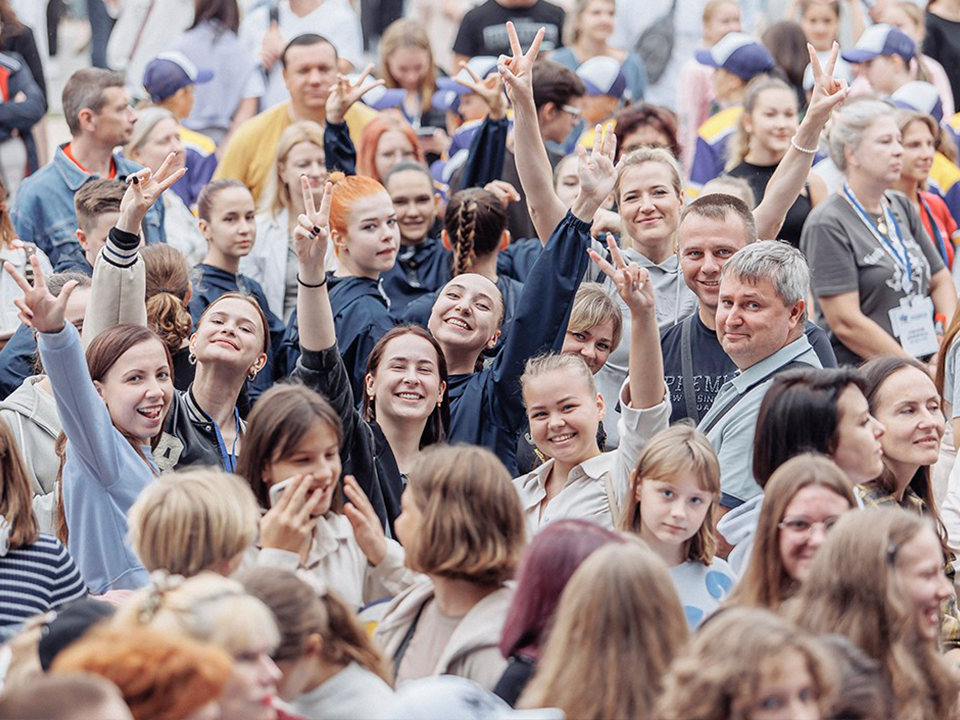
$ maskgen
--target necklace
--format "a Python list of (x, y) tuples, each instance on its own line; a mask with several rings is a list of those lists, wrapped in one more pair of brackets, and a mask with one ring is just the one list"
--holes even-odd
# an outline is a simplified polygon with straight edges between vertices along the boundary
[(881, 213), (876, 222), (877, 228), (880, 233), (885, 236), (889, 235), (888, 227), (885, 221), (885, 215)]

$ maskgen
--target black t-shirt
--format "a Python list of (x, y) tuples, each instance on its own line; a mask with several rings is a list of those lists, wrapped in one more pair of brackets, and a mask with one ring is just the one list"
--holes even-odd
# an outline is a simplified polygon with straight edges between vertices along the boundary
[[(799, 248), (801, 234), (804, 223), (812, 208), (809, 193), (809, 186), (805, 183), (804, 194), (799, 195), (789, 210), (777, 237), (788, 242), (794, 247)], [(727, 174), (746, 180), (751, 186), (758, 204), (763, 200), (768, 182), (776, 170), (777, 165), (761, 166), (743, 161)]]
[[(736, 365), (723, 350), (715, 331), (706, 327), (697, 313), (694, 317), (690, 335), (691, 341), (693, 378), (695, 386), (697, 407), (701, 420), (712, 405), (721, 387), (738, 373)], [(683, 322), (665, 329), (660, 336), (664, 368), (664, 375), (672, 403), (671, 424), (688, 417), (683, 391), (682, 350), (681, 336)], [(825, 369), (837, 367), (837, 361), (825, 332), (815, 324), (807, 321), (804, 332)]]
[(562, 46), (561, 38), (565, 15), (563, 9), (544, 0), (537, 0), (532, 6), (507, 8), (492, 0), (488, 0), (465, 14), (452, 49), (455, 53), (471, 57), (480, 55), (497, 56), (510, 53), (510, 46), (505, 24), (508, 20), (514, 23), (521, 46), (525, 49), (529, 47), (540, 27), (545, 27), (546, 31), (541, 49), (541, 54)]
[(950, 21), (927, 11), (926, 16), (926, 34), (923, 46), (923, 53), (940, 62), (944, 68), (949, 79), (955, 100), (960, 98), (960, 22)]

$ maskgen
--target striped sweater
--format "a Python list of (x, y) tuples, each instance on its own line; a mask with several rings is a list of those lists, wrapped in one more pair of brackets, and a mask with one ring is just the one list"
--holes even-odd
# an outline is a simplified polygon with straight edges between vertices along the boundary
[(5, 639), (17, 631), (26, 620), (36, 615), (45, 613), (73, 600), (86, 596), (87, 589), (79, 572), (67, 550), (57, 539), (42, 533), (36, 543), (8, 551), (6, 556), (0, 557), (0, 639)]

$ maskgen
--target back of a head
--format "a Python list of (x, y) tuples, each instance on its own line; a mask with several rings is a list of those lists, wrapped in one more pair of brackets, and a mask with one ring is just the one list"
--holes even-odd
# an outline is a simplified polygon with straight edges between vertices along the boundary
[(479, 258), (488, 256), (497, 250), (500, 245), (503, 234), (507, 227), (507, 213), (503, 206), (492, 193), (481, 188), (471, 188), (456, 192), (450, 199), (444, 216), (444, 227), (453, 250), (452, 275), (456, 276), (470, 271), (474, 262)]
[(548, 103), (553, 103), (558, 110), (572, 99), (581, 97), (586, 94), (586, 89), (582, 80), (572, 71), (560, 64), (546, 59), (540, 59), (534, 65), (532, 79), (534, 102), (538, 111)]
[(174, 574), (190, 577), (206, 570), (226, 573), (238, 557), (255, 542), (259, 525), (259, 509), (252, 492), (242, 479), (213, 468), (197, 468), (161, 476), (145, 488), (129, 511), (129, 542), (148, 571), (165, 570)]
[(17, 439), (7, 422), (0, 417), (0, 517), (4, 518), (9, 527), (6, 540), (7, 548), (14, 549), (35, 543), (39, 538), (40, 531), (38, 521), (32, 505), (33, 492), (30, 479), (22, 457)]
[(167, 346), (172, 356), (180, 349), (184, 340), (189, 336), (193, 328), (192, 320), (186, 306), (187, 297), (190, 292), (189, 265), (180, 251), (165, 243), (157, 243), (142, 248), (140, 254), (144, 264), (146, 287), (146, 306), (148, 326), (158, 334)]
[(654, 703), (660, 691), (661, 679), (675, 655), (688, 639), (688, 625), (666, 566), (645, 544), (634, 541), (623, 544), (611, 544), (599, 549), (587, 558), (574, 573), (563, 592), (548, 639), (535, 675), (518, 704), (523, 707), (559, 706), (570, 718), (651, 717)]
[(74, 196), (74, 204), (79, 228), (89, 234), (101, 215), (114, 212), (119, 213), (121, 202), (126, 190), (126, 184), (120, 180), (103, 178), (95, 178), (84, 183), (76, 192)]
[(233, 672), (233, 662), (225, 651), (210, 644), (199, 642), (186, 637), (140, 628), (105, 629), (92, 633), (63, 652), (53, 664), (53, 672), (87, 672), (102, 676), (117, 686), (136, 720), (183, 720), (221, 696)]
[(828, 720), (885, 720), (893, 717), (892, 700), (889, 687), (886, 685), (880, 665), (844, 636), (830, 633), (819, 638), (826, 651), (830, 654), (838, 670), (837, 674), (836, 693)]
[(110, 681), (98, 675), (86, 673), (65, 673), (37, 675), (23, 686), (5, 690), (0, 697), (0, 720), (101, 720), (132, 720), (133, 716), (127, 708), (119, 691)]

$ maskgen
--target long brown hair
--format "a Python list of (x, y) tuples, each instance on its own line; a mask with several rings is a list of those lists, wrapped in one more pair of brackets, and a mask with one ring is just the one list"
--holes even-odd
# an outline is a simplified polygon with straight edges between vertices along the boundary
[[(366, 374), (375, 378), (389, 342), (394, 339), (406, 335), (413, 335), (428, 341), (436, 353), (439, 380), (446, 385), (448, 381), (447, 363), (441, 347), (433, 335), (418, 325), (405, 325), (393, 328), (383, 335), (374, 347), (369, 356)], [(420, 448), (439, 443), (444, 442), (450, 421), (449, 398), (446, 388), (440, 403), (428, 417), (420, 441)], [(362, 411), (365, 419), (369, 422), (376, 421), (376, 400), (365, 392), (362, 403)]]
[(192, 320), (186, 306), (187, 298), (190, 291), (189, 267), (182, 253), (168, 244), (158, 243), (143, 248), (140, 253), (144, 263), (146, 291), (146, 309), (148, 326), (161, 337), (171, 355), (176, 353), (190, 334), (192, 327)]
[(797, 494), (806, 487), (817, 486), (829, 489), (847, 501), (851, 509), (858, 507), (848, 478), (832, 460), (819, 454), (805, 453), (787, 460), (773, 473), (767, 485), (755, 535), (755, 542), (749, 563), (743, 576), (728, 600), (729, 605), (740, 604), (777, 610), (782, 603), (797, 591), (798, 585), (788, 574), (784, 568), (779, 549), (779, 523), (783, 521), (787, 508)]
[(880, 663), (887, 683), (892, 689), (895, 703), (895, 716), (899, 720), (942, 720), (955, 717), (958, 700), (958, 684), (941, 657), (935, 642), (922, 637), (901, 584), (896, 577), (897, 551), (931, 524), (929, 520), (896, 508), (874, 508), (847, 514), (838, 521), (818, 551), (807, 579), (794, 599), (787, 604), (786, 611), (800, 626), (814, 633), (840, 633)]
[(0, 417), (0, 514), (10, 525), (9, 544), (10, 550), (30, 545), (39, 539), (39, 524), (32, 507), (32, 489), (15, 436), (7, 423)]
[(11, 209), (8, 204), (8, 192), (0, 179), (0, 242), (9, 249), (12, 243), (17, 237), (17, 232), (13, 226), (10, 211)]
[(382, 657), (356, 616), (339, 596), (329, 590), (320, 593), (290, 571), (267, 567), (255, 567), (241, 574), (239, 579), (248, 593), (262, 601), (274, 613), (280, 633), (280, 643), (272, 655), (276, 661), (294, 661), (305, 655), (308, 638), (312, 635), (319, 635), (322, 641), (320, 653), (327, 663), (345, 666), (353, 662), (377, 675), (387, 683), (392, 685), (392, 678)]
[(624, 544), (609, 544), (595, 551), (575, 571), (563, 591), (552, 628), (535, 674), (519, 701), (518, 707), (560, 707), (567, 717), (585, 720), (603, 720), (607, 718), (652, 718), (655, 700), (660, 693), (662, 679), (675, 655), (688, 639), (688, 628), (680, 602), (666, 566), (644, 543), (635, 541)]
[[(235, 473), (248, 482), (262, 508), (269, 508), (269, 488), (262, 478), (268, 465), (294, 450), (302, 439), (319, 421), (334, 431), (339, 443), (343, 438), (342, 424), (339, 416), (326, 399), (311, 389), (301, 384), (290, 383), (276, 385), (264, 393), (258, 400), (248, 418)], [(338, 511), (343, 502), (339, 492), (334, 492), (333, 509)]]
[(387, 88), (399, 88), (399, 84), (389, 70), (388, 59), (393, 53), (402, 48), (417, 48), (427, 52), (429, 59), (429, 67), (418, 89), (425, 105), (429, 106), (430, 100), (436, 88), (437, 69), (435, 64), (430, 40), (426, 31), (421, 24), (411, 19), (401, 18), (390, 24), (382, 34), (380, 44), (380, 71), (378, 75), (383, 78)]

